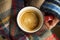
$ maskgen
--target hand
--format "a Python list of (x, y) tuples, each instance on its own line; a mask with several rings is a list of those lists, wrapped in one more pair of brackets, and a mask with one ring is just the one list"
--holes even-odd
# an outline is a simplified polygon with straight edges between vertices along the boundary
[(51, 16), (45, 16), (45, 21), (44, 21), (46, 26), (47, 26), (48, 29), (51, 29), (56, 26), (56, 25), (59, 21), (60, 20), (55, 17)]

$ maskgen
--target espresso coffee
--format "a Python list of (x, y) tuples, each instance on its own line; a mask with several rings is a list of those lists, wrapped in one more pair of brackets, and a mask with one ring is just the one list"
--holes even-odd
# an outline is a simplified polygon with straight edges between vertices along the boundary
[(40, 28), (41, 30), (41, 28), (43, 24), (44, 19), (43, 21), (43, 15), (41, 11), (35, 7), (29, 6), (30, 7), (26, 7), (20, 10), (17, 16), (17, 23), (20, 29), (28, 33), (32, 33), (37, 32)]
[(39, 23), (39, 17), (37, 12), (32, 10), (28, 10), (24, 11), (21, 15), (19, 21), (20, 19), (19, 23), (20, 21), (21, 26), (25, 29), (30, 31), (36, 29), (38, 27)]

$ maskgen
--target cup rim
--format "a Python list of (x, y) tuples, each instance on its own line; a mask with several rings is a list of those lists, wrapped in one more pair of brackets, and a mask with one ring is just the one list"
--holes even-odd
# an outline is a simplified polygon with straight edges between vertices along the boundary
[[(38, 31), (38, 30), (42, 28), (43, 24), (44, 19), (43, 21), (43, 15), (41, 11), (37, 8), (36, 7), (28, 6), (29, 7), (25, 7), (20, 10), (17, 16), (17, 23), (20, 29), (25, 32), (29, 33), (33, 33)], [(40, 16), (42, 16), (42, 21), (40, 26), (35, 30), (29, 31), (21, 27), (20, 23), (19, 22), (19, 18), (22, 12), (26, 10), (30, 10), (28, 9), (32, 9), (39, 12)]]

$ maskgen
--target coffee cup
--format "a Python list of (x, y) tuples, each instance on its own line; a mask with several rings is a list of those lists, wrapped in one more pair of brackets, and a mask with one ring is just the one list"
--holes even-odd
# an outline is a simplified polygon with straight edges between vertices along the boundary
[(36, 31), (40, 30), (43, 24), (44, 19), (43, 21), (43, 15), (41, 11), (37, 8), (36, 7), (28, 6), (29, 7), (24, 7), (24, 8), (20, 10), (17, 16), (17, 23), (20, 29), (24, 31), (24, 32), (31, 33), (38, 32)]

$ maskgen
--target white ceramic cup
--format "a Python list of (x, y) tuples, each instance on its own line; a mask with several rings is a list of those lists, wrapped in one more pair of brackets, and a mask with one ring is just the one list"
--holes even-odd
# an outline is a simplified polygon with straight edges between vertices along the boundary
[[(43, 24), (44, 19), (43, 21), (43, 15), (41, 11), (38, 9), (34, 7), (30, 6), (26, 7), (24, 7), (24, 8), (20, 10), (17, 16), (17, 23), (20, 29), (28, 33), (33, 33), (39, 30), (39, 28), (40, 30)], [(25, 12), (27, 10), (32, 10), (37, 12), (40, 18), (41, 22), (40, 21), (38, 25), (40, 26), (34, 30), (30, 31), (26, 29), (24, 29), (21, 25), (19, 21), (21, 14), (22, 16), (24, 11)]]

